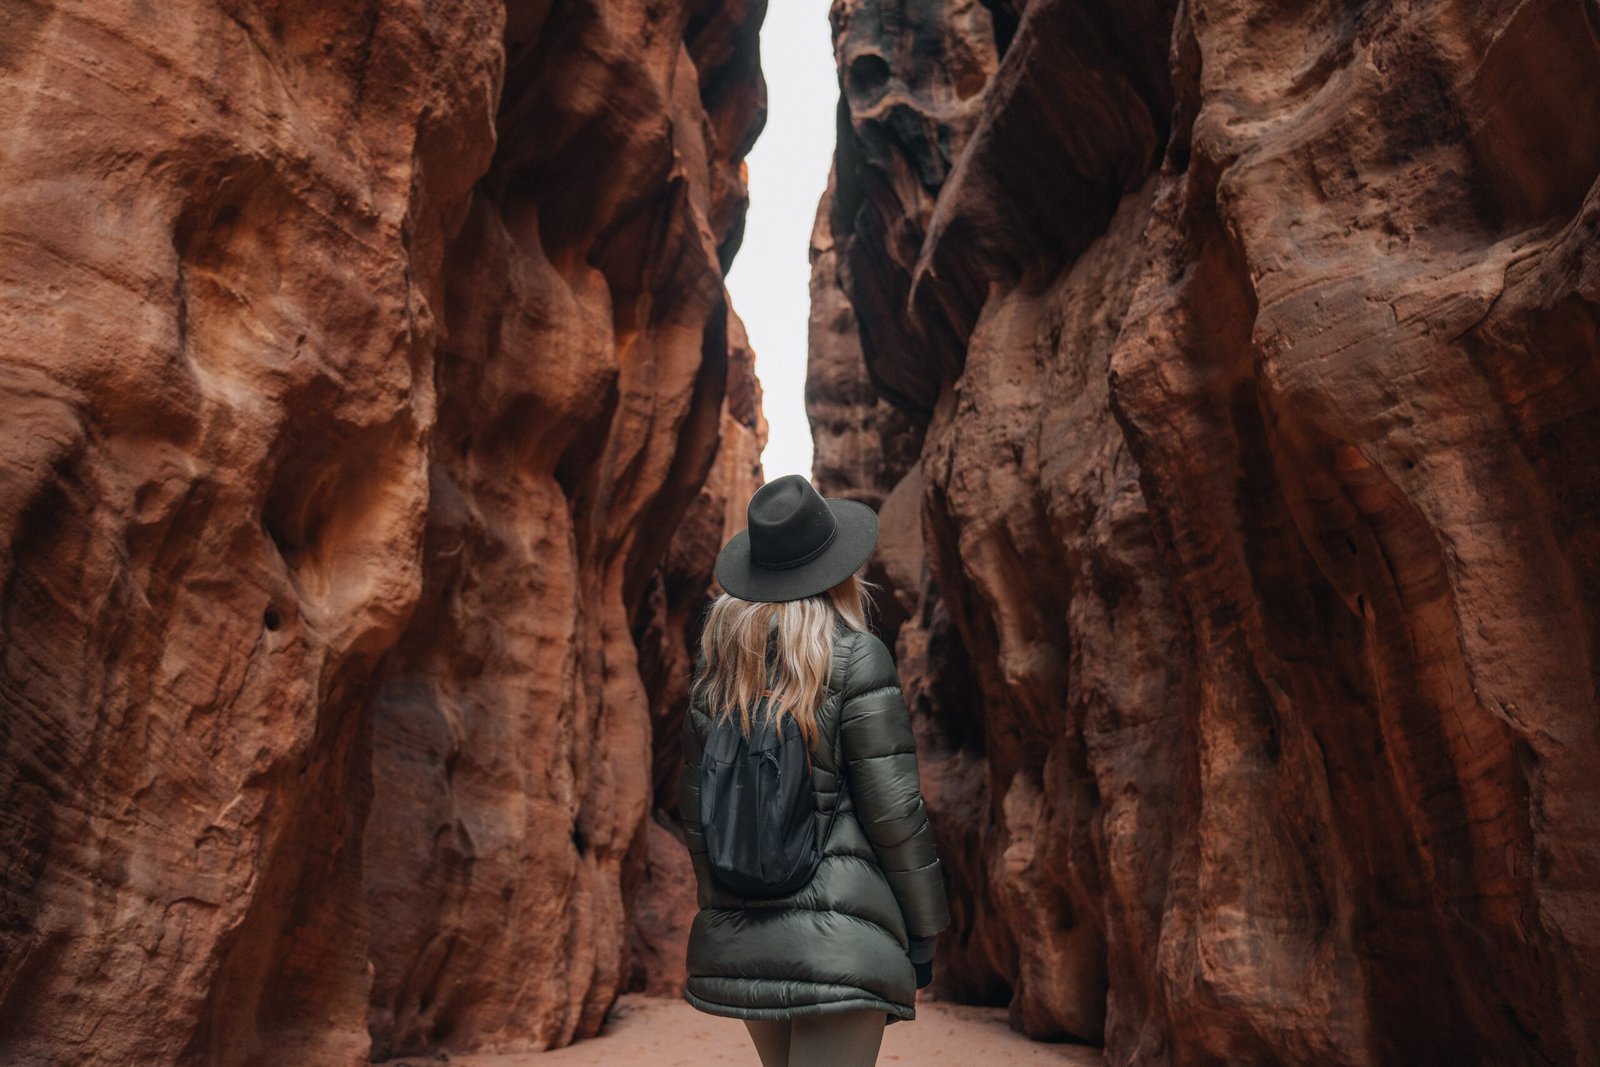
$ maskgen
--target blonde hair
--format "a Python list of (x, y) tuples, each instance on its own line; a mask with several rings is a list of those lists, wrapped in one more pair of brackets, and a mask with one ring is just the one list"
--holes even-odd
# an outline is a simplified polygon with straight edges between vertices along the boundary
[[(749, 735), (754, 709), (764, 694), (775, 726), (781, 728), (783, 715), (793, 716), (808, 747), (814, 749), (821, 736), (816, 717), (832, 668), (832, 639), (837, 621), (855, 630), (866, 631), (871, 584), (854, 574), (825, 592), (797, 600), (774, 603), (745, 601), (723, 593), (711, 605), (701, 640), (704, 669), (694, 684), (694, 694), (705, 696), (706, 706), (715, 719), (737, 714), (742, 734)], [(772, 685), (768, 687), (768, 634), (776, 619), (776, 653), (770, 668)]]

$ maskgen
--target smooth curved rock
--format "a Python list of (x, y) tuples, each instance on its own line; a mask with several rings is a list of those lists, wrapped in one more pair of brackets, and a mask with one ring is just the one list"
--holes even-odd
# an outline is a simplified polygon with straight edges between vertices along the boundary
[[(754, 4), (340, 3), (15, 6), (0, 18), (0, 339), (0, 1059), (9, 1064), (358, 1064), (389, 1053), (549, 1046), (594, 1033), (628, 973), (627, 912), (644, 870), (653, 709), (669, 701), (638, 663), (682, 654), (683, 633), (651, 626), (647, 603), (675, 529), (711, 493), (746, 496), (758, 478), (759, 398), (721, 286), (746, 204), (741, 162), (763, 116)], [(699, 603), (710, 577), (697, 556), (666, 594)]]
[[(1538, 3), (1474, 6), (1271, 5), (1247, 1), (989, 4), (997, 61), (975, 106), (938, 79), (974, 4), (849, 2), (834, 5), (846, 111), (828, 229), (815, 243), (822, 299), (861, 327), (814, 335), (812, 392), (847, 388), (862, 373), (919, 423), (922, 554), (902, 548), (894, 597), (909, 610), (897, 648), (921, 722), (935, 823), (962, 906), (944, 946), (946, 991), (1011, 1001), (1014, 1024), (1035, 1036), (1104, 1041), (1112, 1063), (1598, 1063), (1600, 739), (1596, 734), (1597, 355), (1600, 332), (1600, 36), (1591, 6)], [(851, 91), (855, 55), (884, 53), (894, 108)], [(885, 492), (869, 452), (847, 442), (828, 461), (864, 494)], [(928, 27), (925, 48), (896, 50), (894, 27)], [(915, 171), (931, 178), (915, 198), (886, 196)], [(818, 421), (819, 440), (853, 419), (847, 406)]]

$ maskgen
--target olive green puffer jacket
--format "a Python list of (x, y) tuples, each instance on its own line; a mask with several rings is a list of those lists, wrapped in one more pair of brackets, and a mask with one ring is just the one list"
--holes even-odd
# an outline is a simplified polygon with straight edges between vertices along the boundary
[[(700, 762), (712, 715), (698, 696), (685, 716), (680, 809), (697, 878), (699, 910), (688, 939), (686, 1000), (704, 1012), (747, 1019), (782, 1019), (847, 1010), (883, 1010), (892, 1020), (914, 1018), (915, 976), (907, 954), (909, 938), (932, 937), (950, 924), (944, 884), (920, 790), (914, 736), (891, 654), (876, 636), (840, 627), (834, 639), (833, 672), (817, 715), (822, 737), (812, 757), (819, 835), (826, 831), (835, 803), (840, 808), (814, 879), (788, 898), (746, 900), (728, 892), (713, 880), (699, 821)], [(841, 751), (846, 774), (841, 793), (834, 753)]]

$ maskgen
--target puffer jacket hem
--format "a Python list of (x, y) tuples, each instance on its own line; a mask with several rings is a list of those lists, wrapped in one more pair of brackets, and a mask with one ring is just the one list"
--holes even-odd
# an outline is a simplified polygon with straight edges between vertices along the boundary
[(713, 1015), (738, 1019), (784, 1021), (796, 1018), (864, 1010), (881, 1010), (889, 1016), (888, 1022), (915, 1020), (915, 1007), (895, 1004), (861, 991), (859, 997), (829, 1001), (821, 1003), (774, 1007), (752, 1007), (728, 1005), (704, 999), (685, 989), (683, 995), (685, 1000), (698, 1010)]

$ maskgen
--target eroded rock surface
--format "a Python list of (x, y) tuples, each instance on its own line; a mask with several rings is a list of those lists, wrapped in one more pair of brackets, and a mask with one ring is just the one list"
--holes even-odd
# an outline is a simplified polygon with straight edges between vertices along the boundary
[[(703, 599), (727, 498), (745, 499), (758, 477), (759, 394), (721, 283), (743, 225), (743, 157), (764, 112), (755, 43), (760, 4), (349, 3), (13, 5), (0, 19), (0, 428), (0, 1059), (9, 1064), (357, 1064), (388, 1053), (549, 1046), (594, 1032), (629, 971), (626, 911), (648, 868), (653, 720), (674, 698), (640, 664), (683, 658), (681, 618)], [(717, 517), (691, 525), (707, 546), (671, 542), (687, 514)]]
[[(900, 665), (917, 712), (936, 826), (959, 903), (940, 972), (947, 993), (1004, 1002), (1028, 1034), (1103, 1042), (1112, 1063), (1600, 1063), (1600, 733), (1596, 729), (1600, 500), (1600, 21), (1586, 4), (1270, 4), (1244, 0), (988, 3), (839, 0), (832, 9), (847, 120), (814, 245), (813, 420), (832, 489), (886, 502), (884, 574), (893, 584)], [(913, 465), (881, 441), (916, 439)], [(913, 425), (884, 432), (886, 402)]]

